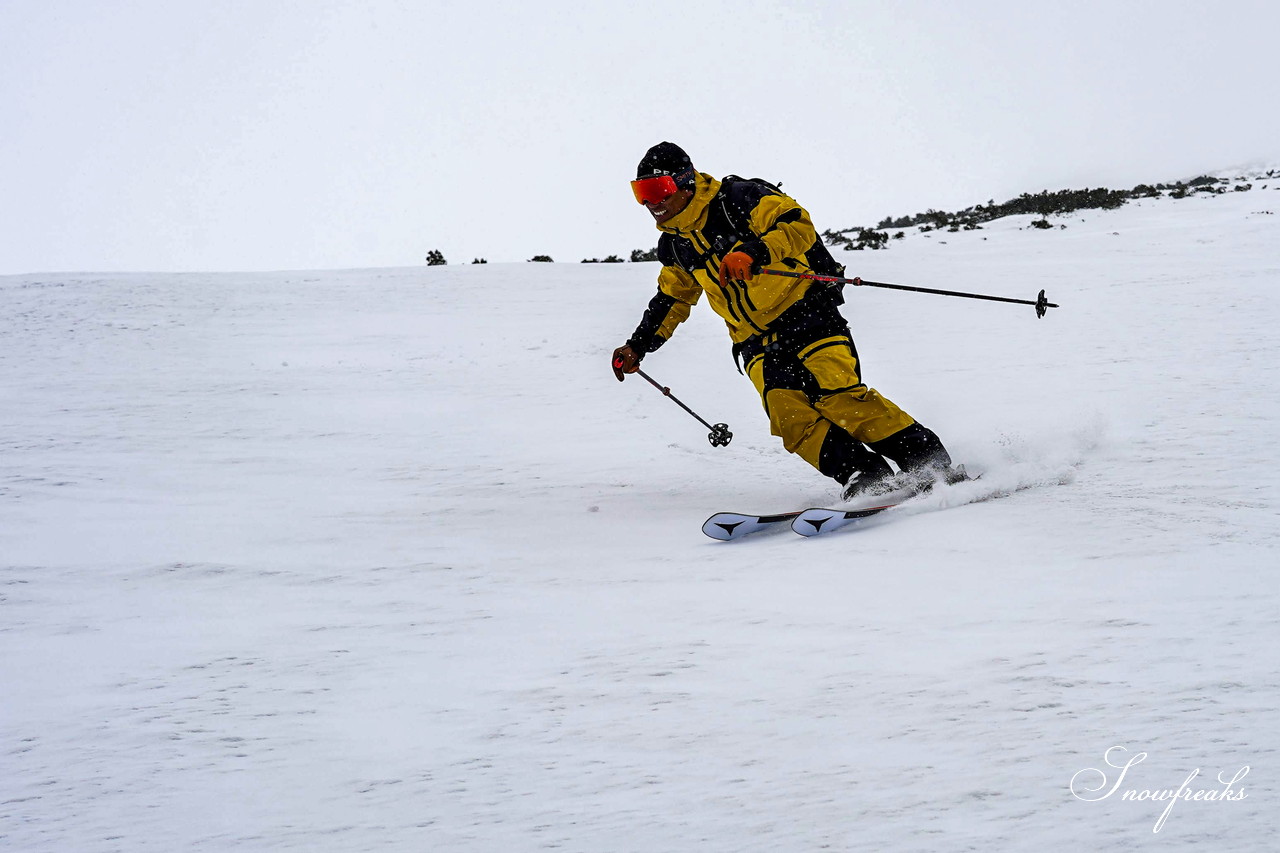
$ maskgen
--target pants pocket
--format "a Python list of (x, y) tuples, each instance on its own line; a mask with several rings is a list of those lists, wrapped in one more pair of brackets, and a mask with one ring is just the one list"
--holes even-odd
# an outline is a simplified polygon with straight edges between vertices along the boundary
[(821, 390), (826, 394), (849, 392), (857, 394), (867, 390), (861, 380), (856, 359), (849, 338), (845, 336), (835, 336), (816, 341), (800, 351), (797, 356), (817, 382)]

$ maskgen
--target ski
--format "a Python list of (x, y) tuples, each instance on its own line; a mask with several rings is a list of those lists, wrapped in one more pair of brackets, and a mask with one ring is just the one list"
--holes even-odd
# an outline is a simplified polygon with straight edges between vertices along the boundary
[[(789, 522), (792, 530), (799, 535), (810, 537), (842, 528), (857, 520), (876, 515), (933, 490), (935, 482), (908, 485), (871, 499), (877, 501), (877, 505), (842, 509), (812, 507), (806, 510), (765, 515), (722, 512), (714, 514), (703, 523), (702, 532), (709, 537), (721, 541), (735, 540), (760, 531), (776, 529), (784, 522)], [(969, 475), (963, 466), (957, 466), (946, 485), (975, 481), (981, 478), (981, 474)]]
[(809, 508), (795, 515), (791, 522), (791, 527), (794, 532), (802, 536), (809, 537), (831, 532), (858, 520), (879, 514), (899, 505), (895, 503), (881, 506), (850, 510), (845, 510), (822, 508)]
[[(842, 528), (860, 519), (870, 517), (896, 507), (911, 499), (932, 491), (935, 484), (931, 482), (922, 487), (918, 484), (906, 486), (879, 496), (876, 505), (842, 509), (812, 507), (806, 510), (765, 515), (724, 512), (714, 514), (703, 523), (702, 532), (709, 537), (721, 541), (735, 540), (756, 532), (777, 529), (784, 522), (789, 522), (792, 530), (799, 535), (810, 537)], [(980, 479), (981, 475), (969, 475), (962, 466), (957, 466), (948, 485)]]
[(775, 529), (784, 522), (789, 522), (801, 514), (797, 512), (790, 512), (768, 515), (759, 515), (728, 512), (720, 512), (709, 517), (702, 526), (702, 532), (709, 537), (722, 541), (733, 540), (762, 530)]
[[(791, 529), (807, 537), (842, 527), (855, 520), (877, 514), (898, 505), (920, 493), (919, 488), (904, 488), (878, 497), (876, 506), (838, 510), (818, 508), (767, 515), (759, 515), (724, 512), (718, 513), (707, 519), (702, 528), (704, 534), (714, 539), (725, 541), (737, 539), (763, 530), (776, 529), (784, 522), (790, 522)], [(802, 524), (801, 518), (813, 519)]]
[[(794, 532), (802, 536), (810, 537), (828, 533), (845, 527), (856, 521), (899, 507), (914, 499), (935, 493), (933, 485), (926, 489), (905, 492), (881, 499), (891, 501), (881, 506), (852, 509), (811, 508), (796, 514), (791, 525)], [(953, 506), (961, 506), (984, 502), (1003, 497), (1031, 486), (1016, 486), (1012, 490), (996, 489), (986, 494), (975, 495)], [(974, 482), (981, 479), (982, 474), (972, 475), (965, 473), (963, 479), (947, 484), (942, 488), (948, 488), (962, 482)], [(933, 507), (916, 505), (914, 512), (946, 509), (953, 504), (944, 504)]]

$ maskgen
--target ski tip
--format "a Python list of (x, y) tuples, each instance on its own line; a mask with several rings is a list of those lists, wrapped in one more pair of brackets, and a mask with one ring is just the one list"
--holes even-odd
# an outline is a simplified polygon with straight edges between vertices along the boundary
[(882, 505), (852, 509), (811, 508), (800, 513), (792, 522), (792, 530), (799, 535), (810, 537), (836, 530), (857, 521), (895, 508), (898, 504), (893, 503)]
[(792, 530), (799, 535), (807, 537), (818, 535), (836, 518), (843, 516), (844, 512), (822, 508), (810, 508), (799, 514), (792, 522)]
[(708, 518), (702, 526), (702, 532), (709, 537), (721, 541), (729, 541), (739, 538), (760, 528), (759, 516), (732, 512), (719, 512)]
[(708, 519), (702, 526), (702, 532), (709, 537), (721, 541), (729, 541), (742, 534), (737, 533), (746, 520), (733, 520), (721, 519), (721, 513)]
[(703, 523), (702, 532), (709, 537), (721, 541), (734, 540), (755, 532), (774, 528), (780, 523), (790, 521), (799, 514), (794, 512), (766, 515), (761, 515), (721, 512), (713, 515)]

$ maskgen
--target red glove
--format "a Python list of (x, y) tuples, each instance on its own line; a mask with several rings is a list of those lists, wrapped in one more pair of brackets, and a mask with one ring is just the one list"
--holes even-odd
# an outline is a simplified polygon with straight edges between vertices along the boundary
[(742, 251), (733, 251), (725, 256), (721, 265), (719, 275), (721, 286), (725, 285), (727, 279), (750, 281), (753, 275), (752, 269), (756, 262), (752, 256)]
[(639, 369), (640, 358), (630, 346), (624, 345), (614, 351), (612, 359), (613, 371), (618, 381), (624, 381), (624, 374), (633, 374)]

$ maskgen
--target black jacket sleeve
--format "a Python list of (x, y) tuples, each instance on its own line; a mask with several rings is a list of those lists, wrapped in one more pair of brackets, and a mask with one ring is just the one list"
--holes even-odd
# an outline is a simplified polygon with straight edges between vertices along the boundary
[(658, 334), (661, 327), (677, 303), (675, 298), (659, 291), (650, 301), (638, 326), (626, 343), (633, 350), (641, 356), (657, 350), (668, 339)]

